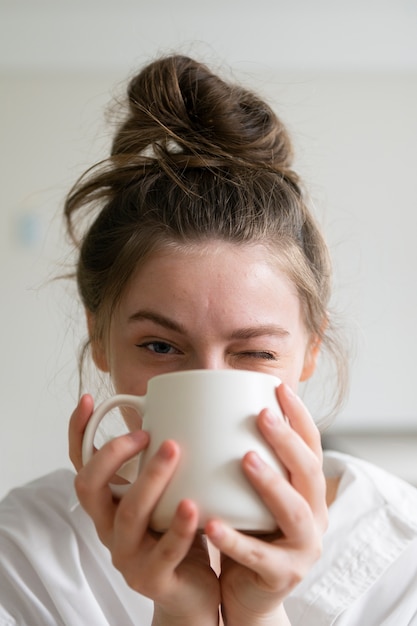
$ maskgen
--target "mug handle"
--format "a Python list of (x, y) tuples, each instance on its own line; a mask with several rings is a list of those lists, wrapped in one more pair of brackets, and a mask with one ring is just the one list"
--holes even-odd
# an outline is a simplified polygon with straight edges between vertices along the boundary
[[(94, 453), (94, 438), (98, 427), (101, 421), (108, 412), (117, 407), (125, 406), (135, 409), (141, 417), (143, 416), (145, 400), (145, 396), (138, 396), (123, 394), (118, 394), (106, 400), (97, 407), (88, 422), (84, 433), (82, 445), (82, 460), (85, 465), (92, 457)], [(113, 495), (119, 498), (123, 496), (129, 488), (132, 482), (136, 479), (138, 472), (138, 456), (135, 456), (124, 464), (120, 469), (118, 474), (130, 482), (123, 484), (108, 483)]]

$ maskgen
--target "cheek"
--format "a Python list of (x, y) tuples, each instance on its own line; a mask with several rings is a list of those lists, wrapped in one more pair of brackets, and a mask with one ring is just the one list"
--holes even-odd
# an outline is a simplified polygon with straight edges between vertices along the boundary
[(285, 382), (295, 391), (297, 391), (300, 382), (304, 381), (311, 375), (314, 368), (312, 365), (310, 350), (308, 346), (308, 342), (303, 337), (298, 341), (293, 353), (293, 357), (283, 377), (283, 382)]
[(134, 409), (124, 408), (122, 411), (123, 418), (129, 431), (134, 432), (142, 427), (142, 419)]
[(294, 370), (295, 371), (288, 371), (284, 373), (284, 374), (280, 376), (281, 382), (286, 383), (284, 384), (288, 385), (296, 394), (299, 386), (300, 378), (300, 377), (298, 372)]
[(111, 377), (112, 384), (115, 394), (124, 394), (136, 396), (142, 396), (146, 394), (147, 384), (147, 378), (137, 372), (132, 371), (123, 373), (120, 372), (114, 373)]
[(110, 345), (109, 354), (109, 372), (113, 387), (117, 394), (144, 395), (146, 392), (147, 381), (138, 367), (134, 357), (135, 355), (130, 346), (118, 346), (114, 344)]

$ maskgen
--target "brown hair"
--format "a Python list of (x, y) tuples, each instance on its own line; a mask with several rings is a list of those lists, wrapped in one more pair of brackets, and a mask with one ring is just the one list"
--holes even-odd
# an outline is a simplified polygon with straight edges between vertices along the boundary
[[(237, 243), (262, 243), (274, 253), (297, 288), (302, 304), (307, 331), (320, 339), (338, 361), (340, 398), (343, 390), (344, 359), (337, 359), (340, 348), (332, 336), (332, 327), (328, 312), (331, 284), (331, 270), (327, 246), (306, 202), (298, 176), (292, 168), (293, 152), (286, 128), (270, 107), (253, 93), (237, 85), (226, 82), (202, 64), (185, 56), (171, 56), (153, 62), (132, 78), (128, 86), (127, 112), (114, 137), (110, 157), (87, 172), (76, 184), (67, 197), (64, 210), (69, 232), (80, 248), (77, 270), (78, 289), (85, 308), (95, 315), (97, 337), (103, 338), (115, 307), (134, 270), (153, 251), (172, 243), (185, 245), (211, 239), (219, 239)], [(84, 213), (92, 206), (99, 209), (86, 233), (78, 240), (75, 216), (82, 208)]]

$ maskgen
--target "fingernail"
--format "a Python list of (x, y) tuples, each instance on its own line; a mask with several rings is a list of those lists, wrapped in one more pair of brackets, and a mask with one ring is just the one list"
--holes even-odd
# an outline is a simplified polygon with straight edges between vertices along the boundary
[(251, 452), (247, 455), (246, 459), (249, 465), (252, 469), (257, 470), (261, 468), (263, 464), (263, 462), (256, 452)]
[(128, 436), (136, 443), (141, 444), (147, 439), (147, 435), (145, 431), (139, 430), (134, 431), (130, 432)]
[(264, 423), (268, 426), (276, 426), (278, 423), (278, 419), (277, 415), (273, 413), (274, 412), (269, 409), (267, 409), (264, 414)]
[(188, 520), (192, 519), (195, 515), (195, 505), (189, 500), (184, 500), (182, 501), (181, 501), (177, 508), (177, 512), (180, 517), (184, 520)]
[(292, 388), (287, 384), (285, 386), (285, 390), (288, 396), (292, 398), (298, 398), (298, 397)]
[(206, 524), (205, 531), (208, 537), (213, 541), (220, 540), (224, 537), (224, 529), (221, 523), (216, 520), (211, 520)]
[(170, 441), (165, 441), (160, 447), (158, 451), (158, 456), (162, 459), (167, 461), (173, 458), (175, 454), (175, 450), (172, 445)]

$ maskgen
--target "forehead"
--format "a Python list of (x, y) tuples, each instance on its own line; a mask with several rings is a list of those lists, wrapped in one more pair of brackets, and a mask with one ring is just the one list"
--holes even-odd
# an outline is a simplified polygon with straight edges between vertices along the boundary
[(281, 268), (281, 261), (262, 244), (232, 244), (227, 242), (213, 241), (199, 245), (177, 246), (170, 246), (152, 254), (147, 260), (136, 269), (123, 294), (120, 305), (125, 314), (133, 314), (135, 310), (147, 306), (157, 307), (183, 315), (204, 315), (208, 317), (223, 316), (227, 313), (230, 319), (233, 314), (250, 318), (260, 318), (264, 314), (270, 316), (276, 311), (286, 309), (288, 313), (298, 319), (300, 312), (300, 305), (296, 287)]
[(188, 283), (197, 287), (208, 280), (214, 273), (219, 281), (219, 287), (224, 283), (229, 281), (233, 283), (242, 278), (248, 280), (252, 277), (268, 274), (270, 278), (276, 276), (285, 281), (288, 287), (293, 293), (297, 292), (296, 287), (285, 268), (285, 262), (278, 253), (273, 253), (268, 247), (260, 243), (248, 243), (240, 244), (217, 240), (210, 240), (202, 242), (195, 242), (188, 244), (170, 243), (162, 248), (155, 251), (140, 264), (133, 273), (125, 291), (134, 290), (137, 283), (151, 283), (158, 275), (160, 280), (164, 280), (168, 277), (172, 280)]

